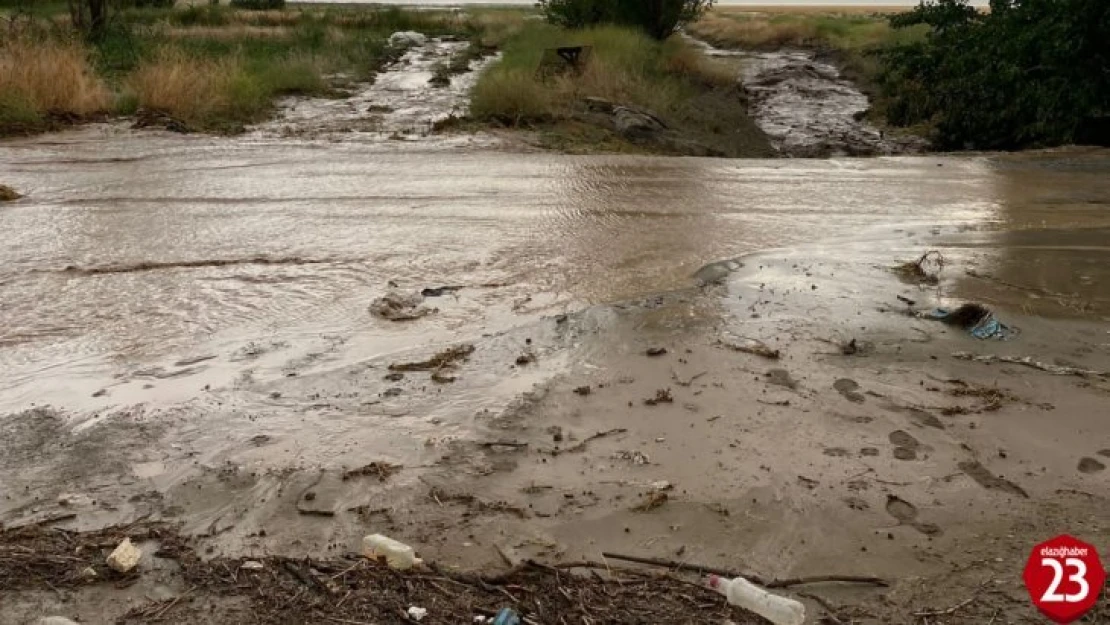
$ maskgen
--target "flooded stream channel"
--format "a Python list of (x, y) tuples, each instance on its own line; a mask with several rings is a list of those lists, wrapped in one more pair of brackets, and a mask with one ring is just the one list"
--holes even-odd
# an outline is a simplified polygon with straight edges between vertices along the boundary
[[(449, 138), (395, 141), (313, 123), (347, 118), (327, 107), (368, 107), (382, 90), (406, 90), (387, 76), (353, 101), (300, 102), (280, 120), (237, 139), (135, 132), (108, 125), (0, 143), (0, 180), (27, 195), (0, 207), (0, 441), (0, 520), (24, 522), (57, 512), (62, 493), (88, 494), (70, 527), (91, 527), (147, 514), (173, 519), (223, 553), (350, 551), (369, 529), (386, 531), (449, 563), (496, 565), (495, 542), (535, 556), (575, 558), (616, 546), (645, 553), (682, 552), (703, 563), (737, 564), (775, 575), (836, 570), (948, 580), (949, 571), (1007, 567), (1025, 557), (1028, 539), (1092, 514), (1110, 495), (1103, 466), (1109, 459), (1110, 279), (1110, 152), (1084, 149), (1009, 155), (744, 160), (531, 154)], [(981, 302), (1022, 333), (1010, 342), (979, 341), (913, 312), (969, 300)], [(368, 304), (392, 290), (424, 291), (428, 316), (395, 323), (370, 314)], [(935, 283), (907, 284), (890, 269), (929, 250), (941, 252), (944, 268)], [(952, 353), (1021, 358), (1091, 372), (1064, 377), (1019, 364), (990, 366)], [(402, 94), (367, 133), (408, 134)], [(632, 509), (637, 496), (661, 479), (677, 486), (661, 510)], [(347, 469), (385, 461), (406, 467), (390, 480), (348, 479)], [(407, 367), (457, 344), (475, 349), (448, 367)], [(1009, 389), (985, 409), (974, 392), (945, 392), (954, 379), (971, 389)], [(775, 349), (774, 361), (727, 346), (754, 338)], [(889, 519), (889, 497), (897, 494), (919, 517)], [(88, 623), (115, 608), (83, 603)], [(912, 593), (950, 593), (958, 577)], [(1103, 519), (1084, 526), (1096, 538), (1110, 535)], [(283, 131), (302, 114), (306, 133)], [(26, 605), (63, 605), (48, 594)], [(402, 63), (426, 64), (419, 50)]]

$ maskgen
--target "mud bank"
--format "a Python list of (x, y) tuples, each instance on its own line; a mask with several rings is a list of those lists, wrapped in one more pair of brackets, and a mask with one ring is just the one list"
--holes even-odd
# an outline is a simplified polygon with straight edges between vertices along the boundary
[[(381, 145), (134, 137), (105, 141), (65, 137), (3, 144), (0, 158), (28, 197), (0, 211), (0, 226), (14, 234), (0, 276), (4, 315), (0, 477), (2, 522), (13, 526), (71, 513), (59, 526), (87, 530), (148, 515), (178, 525), (203, 557), (260, 558), (275, 555), (337, 561), (371, 531), (404, 540), (441, 565), (490, 570), (504, 566), (501, 552), (553, 562), (600, 558), (603, 551), (678, 559), (776, 578), (826, 574), (878, 575), (890, 588), (807, 587), (833, 609), (802, 596), (814, 615), (830, 608), (844, 622), (910, 623), (976, 596), (946, 623), (1022, 622), (1035, 616), (1019, 578), (1030, 545), (1066, 530), (1099, 546), (1108, 542), (1107, 429), (1102, 416), (1110, 389), (1103, 375), (1059, 376), (1020, 364), (978, 362), (953, 355), (1024, 357), (1095, 372), (1108, 372), (1107, 153), (1069, 152), (989, 158), (916, 158), (814, 161), (572, 157), (389, 149)], [(177, 599), (170, 619), (206, 613), (216, 622), (236, 622), (240, 614), (156, 558), (132, 593), (102, 580), (65, 593), (29, 588), (0, 597), (15, 623), (53, 612), (96, 623)], [(959, 330), (909, 314), (970, 299), (989, 305), (1022, 334), (1008, 342), (980, 341)], [(392, 288), (421, 292), (435, 313), (411, 322), (389, 322), (369, 315), (367, 304)], [(935, 248), (948, 260), (936, 283), (906, 283), (890, 268)], [(437, 353), (472, 345), (443, 369)]]
[(849, 81), (842, 78), (836, 66), (819, 59), (817, 53), (805, 50), (749, 51), (723, 50), (701, 43), (709, 56), (739, 59), (742, 64), (740, 80), (750, 99), (750, 111), (760, 129), (765, 132), (780, 155), (792, 157), (867, 156), (920, 153), (926, 150), (928, 142), (917, 137), (902, 135), (890, 136), (865, 121), (870, 106), (867, 96)]

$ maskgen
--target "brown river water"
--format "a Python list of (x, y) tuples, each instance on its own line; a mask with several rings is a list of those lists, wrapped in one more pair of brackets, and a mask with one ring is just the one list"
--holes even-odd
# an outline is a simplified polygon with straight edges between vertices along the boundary
[[(1104, 505), (1110, 440), (1104, 419), (1110, 366), (1110, 151), (1080, 148), (1024, 153), (755, 160), (535, 153), (502, 136), (432, 135), (429, 121), (465, 109), (466, 74), (441, 91), (428, 91), (428, 69), (452, 50), (451, 42), (430, 42), (346, 101), (289, 100), (279, 118), (237, 138), (183, 136), (103, 124), (54, 135), (0, 142), (0, 180), (27, 196), (0, 209), (0, 465), (0, 522), (77, 511), (70, 527), (93, 527), (146, 514), (175, 519), (222, 553), (314, 553), (356, 546), (368, 529), (387, 532), (450, 564), (496, 566), (495, 540), (543, 557), (595, 557), (598, 547), (650, 550), (659, 541), (704, 563), (733, 564), (738, 552), (756, 569), (779, 575), (845, 570), (843, 555), (873, 549), (849, 568), (891, 576), (935, 576), (933, 602), (980, 581), (951, 575), (986, 561), (1013, 571), (1031, 543)], [(905, 313), (907, 300), (919, 310), (971, 300), (984, 304), (1021, 333), (1010, 341), (983, 341)], [(389, 321), (370, 314), (370, 303), (391, 291), (415, 292), (457, 286), (422, 302), (435, 312), (414, 321)], [(443, 378), (389, 369), (464, 342), (476, 349)], [(938, 285), (906, 284), (891, 269), (932, 249), (944, 257)], [(1070, 378), (1016, 365), (993, 366), (950, 356), (962, 350), (1088, 370)], [(629, 499), (660, 479), (679, 484), (666, 508), (647, 514), (629, 509)], [(343, 470), (373, 461), (405, 465), (387, 485), (343, 477)], [(122, 603), (108, 590), (83, 607), (83, 622), (109, 622)], [(721, 345), (753, 338), (783, 352), (773, 363)], [(15, 618), (74, 608), (48, 593), (29, 600)], [(1002, 405), (967, 403), (1001, 384)], [(1110, 525), (1084, 525), (1092, 540), (1110, 536)], [(917, 504), (899, 507), (891, 526), (890, 495)], [(645, 349), (662, 346), (670, 353), (648, 359)]]

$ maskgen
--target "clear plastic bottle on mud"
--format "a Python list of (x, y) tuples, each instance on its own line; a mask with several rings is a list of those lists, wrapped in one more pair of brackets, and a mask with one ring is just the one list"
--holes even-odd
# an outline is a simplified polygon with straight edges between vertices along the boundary
[(726, 596), (728, 603), (738, 606), (765, 618), (775, 625), (803, 625), (805, 618), (805, 608), (803, 604), (792, 599), (776, 595), (751, 583), (742, 577), (729, 579), (711, 575), (707, 580), (707, 586)]
[(362, 541), (363, 556), (373, 560), (379, 560), (384, 559), (387, 565), (392, 568), (402, 570), (410, 569), (423, 563), (421, 559), (416, 557), (414, 549), (410, 546), (380, 534), (373, 534), (364, 537)]

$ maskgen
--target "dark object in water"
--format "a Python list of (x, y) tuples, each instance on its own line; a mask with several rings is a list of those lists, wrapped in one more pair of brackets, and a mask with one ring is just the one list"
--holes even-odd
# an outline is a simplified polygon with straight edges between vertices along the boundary
[(991, 316), (991, 311), (985, 307), (981, 305), (973, 303), (967, 303), (960, 306), (940, 319), (943, 323), (960, 327), (965, 329), (969, 329), (977, 325), (986, 317)]
[(461, 286), (442, 286), (438, 287), (424, 288), (420, 293), (424, 297), (438, 297), (446, 294), (453, 293), (464, 288)]
[(941, 321), (946, 324), (959, 327), (965, 330), (973, 336), (980, 339), (995, 339), (1006, 340), (1017, 334), (1017, 330), (999, 321), (989, 309), (979, 304), (971, 303), (966, 303), (953, 310), (938, 308), (919, 316)]

